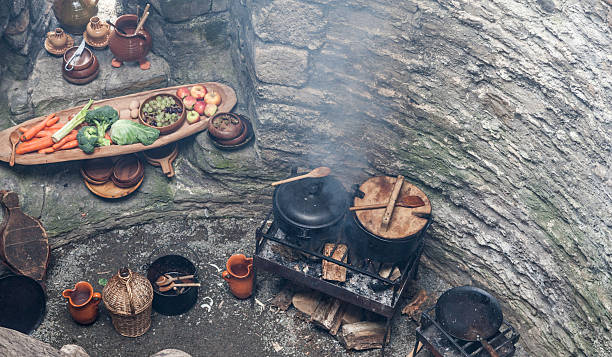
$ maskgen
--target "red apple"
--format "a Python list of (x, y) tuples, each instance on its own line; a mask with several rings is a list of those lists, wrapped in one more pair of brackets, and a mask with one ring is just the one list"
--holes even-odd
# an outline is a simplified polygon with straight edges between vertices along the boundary
[(221, 96), (217, 93), (213, 91), (209, 92), (204, 96), (204, 101), (208, 104), (213, 104), (217, 106), (221, 103)]
[(183, 103), (186, 109), (188, 110), (192, 110), (197, 101), (193, 96), (188, 96), (183, 99)]
[(193, 124), (199, 121), (200, 119), (200, 114), (194, 110), (189, 110), (186, 115), (186, 120), (187, 120), (189, 124)]
[(217, 105), (213, 104), (207, 104), (205, 109), (204, 114), (209, 117), (215, 114), (218, 108)]
[(207, 92), (206, 88), (200, 85), (196, 85), (190, 88), (190, 95), (199, 100), (204, 98), (207, 93)]
[(193, 109), (201, 115), (204, 115), (206, 104), (206, 103), (201, 101), (197, 101), (193, 107)]
[(188, 88), (186, 87), (181, 87), (183, 88), (179, 88), (176, 93), (176, 96), (182, 99), (190, 95), (190, 92)]

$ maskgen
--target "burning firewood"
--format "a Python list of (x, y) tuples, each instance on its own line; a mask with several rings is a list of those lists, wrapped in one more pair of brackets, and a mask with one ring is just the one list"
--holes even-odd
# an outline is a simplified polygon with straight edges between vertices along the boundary
[(364, 321), (355, 323), (343, 325), (338, 337), (339, 341), (349, 350), (363, 350), (377, 348), (381, 348), (386, 334), (386, 330), (383, 324), (374, 322)]
[[(342, 282), (346, 281), (346, 268), (330, 262), (326, 260), (323, 260), (322, 265), (322, 279)], [(346, 245), (342, 244), (338, 244), (336, 249), (333, 254), (332, 259), (340, 260), (344, 257), (343, 263), (347, 261), (345, 255), (348, 249)], [(326, 243), (324, 247), (324, 252), (322, 253), (326, 256), (330, 256), (334, 248), (335, 244)]]

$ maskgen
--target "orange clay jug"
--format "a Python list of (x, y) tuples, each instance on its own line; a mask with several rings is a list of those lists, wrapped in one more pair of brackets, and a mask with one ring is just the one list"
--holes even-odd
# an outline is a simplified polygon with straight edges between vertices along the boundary
[(76, 283), (74, 289), (67, 289), (62, 292), (62, 296), (68, 299), (68, 305), (69, 311), (72, 317), (76, 322), (84, 325), (93, 323), (96, 319), (98, 315), (98, 305), (101, 300), (101, 294), (93, 291), (92, 285), (87, 282), (81, 281)]
[(222, 277), (228, 282), (231, 291), (233, 295), (240, 299), (245, 299), (251, 296), (253, 288), (253, 273), (252, 269), (253, 263), (253, 258), (248, 258), (242, 254), (231, 255), (226, 264), (226, 268), (227, 270), (222, 273)]

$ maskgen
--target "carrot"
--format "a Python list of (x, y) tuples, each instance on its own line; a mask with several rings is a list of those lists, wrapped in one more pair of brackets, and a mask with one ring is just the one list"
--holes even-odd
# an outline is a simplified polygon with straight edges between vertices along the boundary
[(48, 154), (53, 152), (56, 150), (52, 147), (47, 148), (38, 150), (38, 153), (44, 154)]
[(46, 137), (34, 140), (30, 142), (24, 142), (19, 144), (15, 150), (16, 154), (23, 154), (42, 149), (50, 147), (54, 144), (51, 137)]
[(74, 148), (78, 147), (78, 140), (73, 140), (69, 141), (60, 147), (59, 150), (71, 149)]
[(21, 133), (25, 133), (28, 129), (25, 127), (19, 127), (18, 129)]
[[(43, 129), (43, 131), (52, 131), (50, 130), (56, 131), (60, 129), (64, 125), (60, 124), (56, 124), (54, 125), (48, 126)], [(22, 133), (24, 133), (30, 129), (29, 127), (20, 127), (19, 130)]]
[(72, 130), (71, 132), (59, 141), (57, 143), (53, 144), (53, 147), (56, 151), (69, 141), (76, 140), (78, 132), (76, 130)]
[[(35, 138), (41, 138), (47, 136), (49, 136), (55, 133), (55, 132), (60, 129), (56, 129), (58, 130), (43, 130), (36, 134)], [(48, 129), (50, 128), (45, 128)]]
[(60, 117), (56, 116), (52, 118), (47, 121), (46, 126), (48, 127), (52, 126), (58, 122)]
[(107, 131), (105, 134), (105, 138), (109, 140), (112, 145), (113, 143), (109, 133)]
[(46, 123), (56, 114), (50, 114), (50, 115), (46, 117), (46, 119), (34, 125), (24, 133), (21, 137), (21, 141), (26, 141), (33, 138), (36, 134), (46, 127)]

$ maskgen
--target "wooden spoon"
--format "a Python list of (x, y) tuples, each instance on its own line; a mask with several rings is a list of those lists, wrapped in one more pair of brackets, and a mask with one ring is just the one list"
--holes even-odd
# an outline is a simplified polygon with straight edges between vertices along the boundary
[(163, 274), (165, 275), (161, 275), (156, 281), (157, 286), (163, 286), (169, 284), (174, 281), (179, 280), (193, 279), (195, 275), (189, 275), (177, 277), (173, 277), (168, 274)]
[(173, 282), (168, 285), (160, 287), (159, 286), (159, 290), (160, 292), (164, 292), (168, 291), (177, 287), (181, 287), (192, 286), (200, 287), (202, 285), (199, 283), (188, 283), (178, 284)]
[(122, 34), (127, 36), (128, 34), (126, 32), (119, 28), (109, 20), (106, 20), (107, 24), (108, 24), (115, 28), (116, 30)]
[(10, 166), (14, 166), (15, 158), (15, 152), (16, 146), (20, 140), (20, 135), (18, 129), (10, 134), (9, 139), (12, 146), (11, 154), (9, 164)]
[[(398, 207), (403, 207), (414, 208), (424, 206), (425, 202), (418, 196), (400, 196), (400, 198), (396, 201), (395, 206)], [(363, 210), (372, 209), (387, 208), (387, 203), (377, 203), (379, 204), (374, 204), (359, 206), (354, 206), (349, 208), (350, 211)]]
[(327, 167), (319, 167), (314, 169), (310, 172), (309, 173), (298, 176), (293, 177), (283, 180), (278, 181), (271, 183), (272, 186), (276, 186), (282, 184), (291, 182), (299, 180), (306, 178), (319, 178), (327, 176), (331, 173), (331, 169)]

